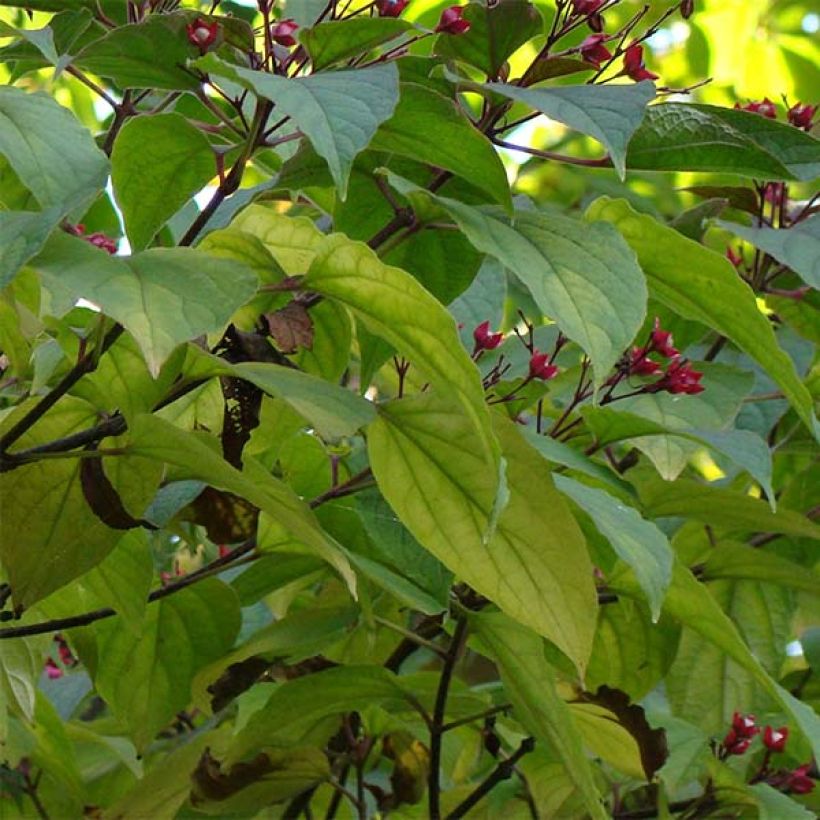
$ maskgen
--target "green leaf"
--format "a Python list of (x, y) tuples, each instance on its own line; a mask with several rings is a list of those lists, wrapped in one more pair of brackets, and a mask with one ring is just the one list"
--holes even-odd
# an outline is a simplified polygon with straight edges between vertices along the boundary
[(643, 123), (629, 145), (627, 164), (630, 169), (661, 171), (699, 171), (736, 174), (759, 179), (810, 180), (820, 174), (820, 141), (789, 125), (773, 121), (758, 114), (713, 106), (668, 103), (650, 107)]
[(49, 95), (39, 92), (30, 94), (18, 88), (6, 85), (0, 87), (0, 150), (24, 185), (31, 191), (43, 209), (58, 208), (61, 216), (73, 208), (88, 205), (93, 198), (105, 185), (108, 172), (108, 161), (104, 154), (97, 148), (89, 131), (81, 125), (71, 112), (61, 106)]
[(749, 786), (749, 790), (753, 793), (758, 805), (758, 814), (759, 820), (813, 820), (816, 816), (813, 812), (782, 792), (777, 790), (767, 783), (763, 782)]
[(490, 142), (466, 117), (454, 101), (427, 87), (413, 83), (402, 83), (400, 100), (393, 117), (381, 126), (370, 144), (371, 149), (401, 156), (449, 171), (465, 180), (498, 203), (507, 211), (511, 211), (511, 198), (506, 173), (500, 158)]
[(716, 224), (742, 238), (790, 268), (812, 287), (820, 289), (820, 214), (814, 214), (786, 229), (775, 229), (764, 227), (752, 228), (734, 223), (718, 220)]
[(201, 83), (196, 73), (186, 69), (186, 62), (197, 54), (197, 49), (187, 41), (185, 26), (189, 19), (185, 14), (148, 15), (142, 23), (115, 27), (103, 37), (89, 44), (76, 55), (75, 62), (80, 69), (110, 79), (121, 88), (134, 88), (196, 91)]
[(314, 148), (327, 162), (342, 199), (346, 198), (349, 174), (355, 157), (367, 147), (380, 125), (391, 117), (399, 99), (398, 72), (394, 62), (359, 69), (328, 72), (293, 79), (232, 66), (219, 60), (214, 54), (208, 54), (194, 63), (200, 69), (235, 81), (262, 97), (276, 102), (277, 116), (288, 115), (310, 141)]
[[(734, 623), (722, 610), (705, 585), (699, 583), (688, 569), (676, 563), (671, 584), (664, 602), (664, 611), (719, 647), (729, 657), (752, 674), (756, 682), (781, 705), (811, 744), (815, 755), (820, 754), (820, 720), (810, 707), (798, 700), (769, 677), (760, 662), (744, 643)], [(638, 588), (633, 580), (624, 577), (617, 580), (613, 579), (611, 585), (614, 590), (634, 595)]]
[(557, 755), (568, 776), (584, 799), (586, 811), (594, 818), (604, 818), (608, 816), (599, 799), (589, 760), (584, 751), (578, 725), (569, 707), (557, 694), (554, 669), (546, 662), (542, 638), (501, 613), (471, 613), (469, 620), (470, 626), (486, 649), (485, 653), (494, 660), (499, 667), (505, 690), (513, 705), (515, 716), (538, 740)]
[(33, 720), (36, 700), (37, 682), (40, 676), (49, 639), (43, 636), (12, 639), (0, 642), (0, 738), (6, 739), (7, 707), (11, 714), (18, 716), (29, 722)]
[(314, 71), (320, 71), (335, 63), (363, 54), (380, 45), (394, 39), (413, 28), (412, 24), (405, 20), (395, 18), (365, 17), (323, 22), (309, 29), (302, 30), (299, 35), (299, 40), (311, 57)]
[(416, 539), (460, 578), (498, 605), (507, 614), (554, 642), (582, 670), (591, 650), (596, 608), (591, 566), (580, 530), (555, 488), (545, 461), (521, 439), (509, 423), (497, 416), (495, 427), (506, 462), (510, 496), (488, 544), (484, 542), (494, 504), (495, 476), (482, 455), (473, 426), (435, 395), (422, 395), (381, 406), (379, 417), (368, 430), (368, 444), (371, 466), (384, 496)]
[(477, 369), (460, 343), (453, 320), (446, 311), (419, 283), (403, 270), (386, 265), (363, 243), (351, 241), (340, 235), (331, 235), (323, 241), (305, 281), (305, 286), (350, 308), (367, 326), (370, 331), (386, 340), (413, 364), (423, 376), (440, 389), (454, 395), (481, 435), (481, 451), (497, 465), (497, 445), (493, 442), (483, 388)]
[(189, 248), (155, 248), (125, 259), (112, 257), (80, 239), (59, 232), (51, 237), (45, 248), (31, 263), (46, 283), (58, 292), (68, 293), (73, 300), (82, 297), (98, 305), (105, 314), (120, 322), (133, 335), (143, 352), (151, 374), (156, 377), (162, 364), (179, 344), (203, 334), (221, 329), (235, 310), (251, 298), (256, 291), (257, 279), (254, 273), (237, 261), (216, 259), (200, 251)]
[(401, 686), (398, 678), (386, 669), (375, 666), (343, 666), (325, 670), (289, 681), (277, 687), (261, 710), (255, 713), (252, 722), (238, 733), (227, 757), (229, 763), (237, 761), (250, 751), (265, 747), (286, 747), (298, 743), (326, 716), (360, 710), (376, 705), (389, 709), (408, 709), (410, 699)]
[(543, 22), (535, 6), (523, 0), (501, 0), (493, 5), (470, 3), (464, 7), (463, 19), (470, 23), (470, 28), (466, 33), (456, 37), (446, 33), (440, 34), (435, 41), (434, 53), (447, 59), (463, 61), (482, 70), (489, 77), (494, 79), (507, 59), (522, 45), (536, 35), (542, 32)]
[(745, 544), (721, 541), (718, 547), (710, 552), (704, 567), (703, 580), (725, 579), (758, 581), (805, 591), (813, 595), (820, 587), (820, 575), (814, 569), (797, 564), (775, 553), (755, 548)]
[(96, 687), (116, 715), (127, 726), (138, 750), (143, 750), (174, 715), (189, 704), (192, 678), (198, 669), (226, 652), (233, 643), (240, 626), (240, 613), (238, 599), (230, 587), (215, 579), (207, 579), (149, 606), (140, 632), (136, 634), (123, 626), (117, 619), (97, 624), (99, 659)]
[(214, 176), (216, 169), (214, 155), (207, 137), (178, 113), (165, 113), (128, 119), (117, 137), (111, 157), (113, 190), (118, 204), (122, 211), (127, 234), (133, 251), (143, 250), (166, 221), (173, 215)]
[[(16, 534), (14, 538), (4, 537), (0, 542), (0, 557), (9, 579), (17, 605), (28, 607), (101, 563), (122, 538), (122, 531), (107, 527), (87, 505), (79, 479), (80, 459), (67, 458), (29, 463), (0, 475), (0, 511), (4, 532)], [(104, 470), (128, 511), (135, 516), (141, 515), (152, 498), (161, 477), (158, 467), (140, 458), (112, 457), (103, 460)], [(93, 408), (85, 402), (69, 396), (65, 398), (17, 441), (17, 448), (24, 449), (48, 442), (93, 426), (98, 420)], [(4, 426), (11, 424), (30, 408), (34, 399), (17, 407), (4, 421)]]
[[(532, 295), (540, 310), (555, 320), (562, 332), (582, 347), (591, 358), (597, 383), (601, 384), (642, 325), (646, 310), (646, 282), (632, 252), (617, 232), (603, 223), (588, 224), (557, 214), (517, 211), (512, 225), (489, 209), (479, 209), (448, 198), (430, 197), (448, 211), (476, 248), (496, 258), (516, 274)], [(390, 182), (403, 193), (413, 189), (391, 174)]]
[(14, 277), (22, 265), (41, 250), (49, 235), (59, 222), (62, 216), (62, 207), (54, 207), (42, 212), (8, 211), (0, 210), (0, 289), (4, 288)]
[(595, 139), (605, 146), (621, 179), (625, 179), (627, 146), (644, 118), (647, 105), (655, 96), (655, 85), (648, 80), (626, 85), (585, 85), (538, 88), (526, 88), (498, 83), (484, 84), (482, 89), (522, 103), (547, 116)]
[(667, 537), (655, 524), (642, 518), (634, 508), (626, 506), (604, 491), (587, 486), (565, 476), (555, 475), (556, 488), (577, 503), (592, 519), (597, 529), (609, 542), (616, 554), (634, 570), (636, 578), (646, 596), (651, 612), (653, 621), (657, 621), (660, 615), (663, 598), (670, 582), (674, 555)]
[(311, 511), (285, 484), (276, 479), (250, 458), (244, 458), (244, 472), (236, 470), (196, 435), (182, 430), (154, 416), (142, 414), (130, 426), (129, 452), (170, 464), (189, 474), (188, 477), (198, 478), (217, 488), (232, 492), (246, 499), (269, 515), (292, 536), (336, 568), (351, 590), (355, 592), (355, 576), (346, 559), (343, 548), (323, 532)]
[(693, 481), (678, 480), (674, 482), (653, 482), (639, 487), (639, 493), (645, 510), (653, 517), (680, 516), (710, 524), (722, 530), (730, 532), (775, 532), (810, 538), (820, 538), (820, 527), (805, 516), (782, 507), (775, 513), (770, 510), (767, 503), (746, 494), (708, 484), (700, 484)]
[(802, 420), (816, 436), (820, 436), (820, 427), (813, 413), (811, 397), (797, 375), (793, 362), (778, 345), (770, 322), (758, 309), (753, 292), (738, 276), (732, 265), (721, 255), (689, 239), (647, 215), (637, 213), (626, 201), (602, 197), (594, 202), (587, 211), (587, 218), (603, 219), (614, 224), (637, 254), (641, 267), (646, 275), (651, 294), (684, 318), (701, 322), (732, 341), (758, 363), (775, 380)]

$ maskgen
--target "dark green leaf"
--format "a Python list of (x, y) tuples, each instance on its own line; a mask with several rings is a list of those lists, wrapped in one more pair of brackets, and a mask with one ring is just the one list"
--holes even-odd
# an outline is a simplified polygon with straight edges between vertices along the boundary
[(301, 32), (299, 38), (312, 60), (314, 71), (320, 71), (333, 64), (367, 52), (380, 45), (394, 39), (413, 28), (412, 24), (402, 19), (374, 17), (357, 17), (352, 19), (324, 22)]

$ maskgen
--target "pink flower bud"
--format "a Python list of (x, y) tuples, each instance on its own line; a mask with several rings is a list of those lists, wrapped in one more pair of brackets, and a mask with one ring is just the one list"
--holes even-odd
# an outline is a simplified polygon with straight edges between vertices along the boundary
[(549, 363), (550, 357), (548, 353), (542, 353), (537, 350), (534, 350), (529, 363), (529, 379), (539, 379), (545, 381), (552, 379), (558, 372), (558, 367)]
[(396, 17), (400, 16), (402, 12), (409, 4), (409, 0), (376, 0), (375, 4), (380, 16), (383, 17)]
[(484, 321), (475, 328), (473, 335), (476, 351), (481, 350), (492, 350), (499, 346), (503, 340), (503, 333), (492, 333), (490, 330), (490, 325), (489, 321)]
[(782, 727), (775, 729), (767, 725), (764, 731), (763, 744), (772, 752), (783, 752), (789, 733), (788, 727)]
[(819, 106), (811, 106), (807, 104), (797, 103), (790, 108), (788, 112), (788, 121), (793, 125), (809, 132), (813, 126), (812, 120)]
[(644, 80), (654, 80), (658, 78), (658, 75), (647, 70), (644, 63), (643, 54), (643, 47), (639, 44), (635, 44), (627, 49), (624, 56), (624, 73), (636, 82)]
[(661, 355), (672, 358), (679, 355), (679, 351), (674, 346), (674, 340), (671, 332), (662, 330), (660, 326), (660, 319), (656, 316), (651, 336), (650, 350), (658, 351)]
[(737, 102), (733, 108), (758, 114), (771, 119), (776, 119), (777, 115), (775, 104), (766, 97), (761, 101), (752, 101), (742, 106)]
[(228, 556), (232, 551), (231, 547), (225, 544), (219, 544), (218, 547), (218, 556), (221, 558)]
[(63, 670), (61, 669), (53, 659), (49, 657), (46, 661), (44, 667), (46, 674), (49, 679), (54, 680), (61, 678), (64, 674)]
[(186, 25), (187, 36), (190, 43), (196, 46), (204, 53), (207, 48), (215, 42), (219, 29), (219, 25), (216, 21), (210, 22), (202, 18), (199, 18), (193, 23)]
[(811, 767), (810, 764), (804, 764), (789, 774), (785, 784), (791, 792), (798, 794), (807, 794), (814, 790), (815, 785), (814, 781), (808, 774)]
[(470, 29), (470, 25), (469, 21), (463, 19), (463, 14), (466, 7), (457, 5), (449, 7), (442, 12), (440, 19), (435, 31), (441, 33), (446, 33), (456, 35), (465, 33)]
[(610, 52), (603, 43), (608, 39), (607, 35), (598, 33), (590, 35), (580, 44), (579, 50), (583, 60), (599, 68), (602, 62), (609, 60), (612, 56)]
[(271, 37), (274, 42), (280, 45), (288, 47), (294, 46), (297, 41), (293, 35), (298, 30), (299, 26), (291, 19), (286, 19), (278, 22), (271, 27)]
[(84, 238), (89, 243), (107, 252), (112, 255), (117, 253), (118, 247), (118, 243), (111, 238), (100, 232), (96, 232)]

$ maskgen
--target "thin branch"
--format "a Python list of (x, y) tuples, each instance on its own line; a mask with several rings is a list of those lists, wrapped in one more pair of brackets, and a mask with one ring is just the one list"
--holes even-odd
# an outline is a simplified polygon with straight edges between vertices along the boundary
[(495, 715), (509, 711), (513, 705), (509, 703), (505, 703), (479, 713), (457, 720), (445, 724), (440, 728), (443, 733), (459, 727), (465, 725), (494, 716)]
[(608, 156), (594, 159), (574, 157), (557, 153), (513, 144), (494, 136), (490, 138), (494, 144), (504, 148), (529, 154), (538, 158), (557, 161), (563, 163), (591, 167), (607, 168), (612, 167), (612, 161)]

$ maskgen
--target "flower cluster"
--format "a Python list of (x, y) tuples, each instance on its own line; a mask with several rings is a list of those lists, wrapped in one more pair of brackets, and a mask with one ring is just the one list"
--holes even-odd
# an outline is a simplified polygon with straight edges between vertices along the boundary
[[(813, 118), (818, 109), (818, 105), (810, 105), (798, 102), (790, 107), (787, 112), (787, 119), (790, 124), (805, 131), (810, 131), (814, 125)], [(735, 103), (735, 109), (759, 114), (770, 119), (777, 119), (777, 109), (775, 103), (765, 96), (762, 101), (751, 101), (743, 105)]]
[(724, 755), (742, 755), (747, 751), (753, 739), (760, 731), (756, 724), (756, 717), (751, 714), (745, 715), (735, 712), (733, 716), (732, 725), (721, 744)]
[[(648, 343), (642, 347), (633, 347), (625, 361), (624, 366), (629, 375), (648, 377), (660, 375), (658, 381), (646, 387), (646, 392), (660, 392), (664, 391), (674, 394), (697, 394), (705, 389), (700, 383), (703, 374), (693, 369), (686, 359), (681, 358), (680, 353), (674, 345), (672, 333), (661, 328), (659, 318), (656, 317)], [(650, 354), (658, 354), (669, 361), (664, 371), (660, 363), (650, 357)], [(617, 373), (609, 383), (612, 383), (620, 377)]]
[(45, 662), (44, 667), (45, 673), (49, 679), (54, 680), (61, 678), (64, 674), (64, 669), (73, 667), (77, 664), (77, 660), (74, 656), (64, 638), (60, 634), (54, 635), (54, 640), (57, 645), (59, 658), (62, 665), (58, 664), (52, 657), (48, 657)]

